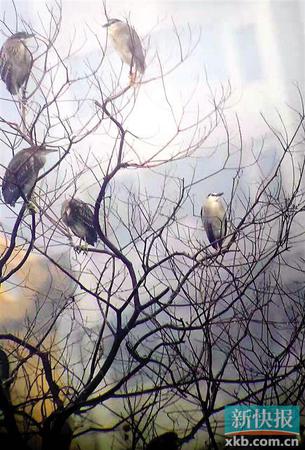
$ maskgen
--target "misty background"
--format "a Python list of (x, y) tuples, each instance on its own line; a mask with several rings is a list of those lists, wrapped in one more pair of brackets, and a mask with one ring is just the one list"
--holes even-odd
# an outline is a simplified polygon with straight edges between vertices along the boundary
[[(162, 181), (166, 175), (184, 180), (185, 185), (195, 181), (192, 191), (192, 201), (186, 202), (179, 217), (180, 234), (190, 235), (195, 246), (207, 241), (201, 224), (200, 211), (203, 200), (209, 192), (224, 192), (224, 198), (228, 204), (239, 156), (236, 151), (241, 147), (239, 126), (242, 134), (243, 171), (239, 188), (245, 197), (254, 195), (259, 180), (268, 175), (281, 155), (281, 149), (266, 121), (276, 128), (284, 121), (288, 134), (294, 129), (296, 122), (295, 109), (300, 110), (300, 101), (297, 88), (304, 89), (305, 2), (301, 1), (126, 1), (109, 0), (106, 5), (109, 17), (129, 20), (143, 40), (146, 56), (147, 67), (134, 109), (124, 122), (135, 137), (130, 137), (130, 152), (125, 155), (128, 161), (146, 160), (170, 140), (162, 156), (169, 158), (174, 152), (186, 145), (192, 134), (192, 129), (171, 140), (182, 114), (184, 128), (195, 121), (199, 110), (202, 117), (213, 109), (212, 99), (220, 97), (222, 90), (231, 89), (231, 94), (225, 107), (226, 122), (230, 131), (230, 151), (232, 155), (225, 171), (221, 171), (227, 152), (226, 130), (220, 124), (202, 145), (194, 157), (177, 161), (151, 171), (148, 177), (145, 171), (128, 170), (120, 172), (113, 187), (117, 204), (116, 215), (127, 216), (127, 201), (131, 194), (147, 193), (158, 197), (164, 187)], [(72, 42), (77, 51), (68, 64), (74, 75), (85, 75), (88, 68), (98, 65), (101, 54), (99, 43), (102, 47), (108, 38), (102, 25), (106, 22), (101, 2), (63, 0), (63, 22), (57, 46), (65, 53)], [(74, 323), (85, 321), (88, 334), (79, 333), (75, 324), (70, 343), (75, 360), (84, 362), (90, 353), (91, 335), (99, 324), (95, 306), (91, 306), (87, 296), (72, 286), (78, 297), (78, 312), (72, 316), (66, 311), (57, 330), (62, 338)], [(61, 168), (63, 176), (69, 177), (81, 167), (81, 155), (86, 155), (92, 164), (98, 160), (101, 168), (106, 166), (114, 145), (114, 139), (105, 129), (99, 130), (75, 147)], [(99, 269), (103, 264), (103, 256), (91, 255), (88, 262), (84, 255), (77, 256), (70, 249), (68, 241), (60, 241), (50, 249), (52, 255), (63, 255), (70, 260), (69, 266), (87, 287), (94, 286)], [(73, 99), (85, 97), (89, 101), (81, 107), (78, 121), (85, 123), (87, 117), (93, 113), (97, 92), (93, 87), (88, 91), (78, 86), (72, 87), (61, 100), (61, 117), (73, 116)], [(48, 20), (48, 12), (43, 1), (15, 1), (16, 8), (24, 20), (43, 33), (42, 24)], [(110, 42), (106, 47), (105, 63), (99, 76), (106, 94), (114, 74), (122, 71), (122, 85), (128, 74), (128, 68), (123, 66)], [(90, 171), (85, 171), (77, 180), (77, 195), (93, 204), (99, 188), (95, 178)], [(0, 5), (1, 14), (11, 31), (22, 30), (22, 23), (16, 24), (14, 9), (11, 2), (1, 0)], [(111, 411), (101, 407), (91, 413), (94, 419), (105, 426), (112, 423), (114, 417)], [(0, 204), (0, 219), (4, 230), (9, 229), (16, 217), (7, 206)], [(16, 111), (11, 102), (2, 101), (0, 114), (13, 121)], [(292, 165), (286, 164), (283, 171), (283, 182), (288, 194), (292, 188)], [(165, 73), (169, 71), (164, 80), (167, 95), (159, 82), (144, 83), (158, 75), (160, 60)], [(177, 200), (177, 184), (169, 180), (165, 187), (167, 199)], [(96, 437), (95, 449), (101, 449), (114, 439), (111, 434), (100, 438)], [(0, 172), (1, 178), (12, 155), (2, 150)], [(180, 57), (180, 44), (185, 55), (190, 48), (194, 48), (185, 62), (172, 71)], [(117, 223), (116, 228), (121, 244), (129, 240), (126, 231)], [(59, 126), (52, 131), (64, 148), (67, 141)], [(170, 429), (173, 423), (165, 414), (160, 429)], [(10, 100), (9, 94), (1, 82), (0, 98)], [(253, 165), (254, 157), (262, 148), (261, 165)], [(169, 245), (176, 249), (184, 246), (173, 237)], [(73, 195), (74, 187), (62, 191), (62, 198)], [(298, 142), (300, 162), (304, 157), (303, 142)], [(54, 204), (54, 212), (59, 215), (62, 199)], [(118, 366), (111, 374), (114, 380), (119, 376), (120, 370)], [(2, 27), (1, 42), (8, 36), (8, 31)], [(239, 203), (234, 201), (235, 215), (239, 217)], [(300, 255), (304, 255), (304, 243), (296, 249)], [(183, 448), (195, 449), (193, 440)], [(287, 282), (295, 282), (287, 270)], [(274, 310), (275, 317), (281, 320), (281, 313)], [(102, 178), (102, 169), (95, 173)], [(203, 438), (198, 432), (197, 443)], [(121, 299), (113, 299), (119, 306)], [(94, 442), (90, 435), (86, 440)], [(45, 286), (38, 288), (44, 293)], [(53, 162), (49, 159), (46, 168)], [(111, 408), (120, 408), (119, 403)], [(200, 131), (204, 133), (204, 123)]]

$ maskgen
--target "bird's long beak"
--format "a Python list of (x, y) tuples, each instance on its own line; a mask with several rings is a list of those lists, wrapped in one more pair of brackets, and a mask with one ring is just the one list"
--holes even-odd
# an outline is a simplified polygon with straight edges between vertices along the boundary
[(47, 148), (43, 146), (39, 149), (42, 151), (46, 153), (48, 153), (57, 152), (58, 150), (58, 148)]
[(31, 33), (33, 34), (29, 33), (27, 33), (26, 39), (34, 38), (35, 36), (35, 34)]
[(58, 150), (58, 148), (47, 148), (49, 149), (45, 149), (48, 153), (57, 152)]
[(105, 28), (109, 27), (109, 23), (105, 23), (105, 24), (101, 26), (104, 28)]

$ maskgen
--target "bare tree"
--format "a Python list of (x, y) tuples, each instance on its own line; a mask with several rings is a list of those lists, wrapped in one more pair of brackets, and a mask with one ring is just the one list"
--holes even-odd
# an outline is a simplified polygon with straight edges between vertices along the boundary
[[(237, 117), (232, 122), (229, 108), (231, 84), (214, 91), (206, 77), (202, 83), (209, 88), (208, 110), (187, 110), (192, 96), (176, 109), (170, 90), (170, 78), (175, 71), (181, 71), (201, 39), (189, 30), (183, 39), (174, 24), (172, 33), (179, 58), (171, 65), (145, 41), (147, 58), (157, 71), (129, 84), (127, 67), (109, 63), (108, 35), (104, 41), (90, 30), (85, 31), (95, 38), (98, 56), (79, 65), (82, 44), (76, 47), (74, 37), (65, 50), (60, 44), (62, 29), (62, 6), (56, 3), (48, 10), (48, 23), (42, 18), (35, 26), (24, 21), (15, 9), (15, 27), (1, 20), (2, 28), (7, 35), (22, 28), (34, 34), (34, 43), (29, 48), (33, 57), (32, 71), (21, 98), (8, 94), (0, 99), (8, 113), (1, 114), (2, 179), (10, 159), (25, 146), (43, 145), (55, 149), (37, 180), (31, 199), (23, 198), (14, 208), (3, 203), (0, 266), (1, 347), (7, 355), (10, 366), (9, 377), (0, 382), (0, 396), (2, 442), (15, 442), (18, 448), (94, 448), (96, 439), (108, 443), (108, 448), (142, 449), (157, 435), (167, 431), (176, 432), (179, 446), (196, 438), (217, 450), (223, 430), (223, 406), (238, 403), (296, 403), (304, 407), (304, 318), (303, 257), (300, 248), (304, 241), (303, 217), (304, 211), (303, 178), (305, 161), (302, 149), (304, 138), (304, 109), (302, 93), (298, 88), (299, 106), (290, 109), (295, 122), (289, 128), (279, 114), (279, 126), (272, 124), (264, 117), (268, 138), (278, 146), (271, 166), (267, 167), (264, 157), (268, 143), (263, 142), (260, 148), (244, 145), (242, 128)], [(227, 173), (230, 189), (226, 194), (229, 229), (222, 248), (216, 251), (207, 243), (199, 213), (208, 186)], [(61, 218), (61, 204), (68, 197), (79, 198), (91, 207), (98, 243), (84, 252)], [(155, 84), (162, 95), (162, 105), (167, 112), (167, 133), (144, 135), (133, 120), (146, 89), (154, 90)], [(153, 113), (146, 118), (153, 131)], [(212, 141), (216, 131), (222, 140)]]

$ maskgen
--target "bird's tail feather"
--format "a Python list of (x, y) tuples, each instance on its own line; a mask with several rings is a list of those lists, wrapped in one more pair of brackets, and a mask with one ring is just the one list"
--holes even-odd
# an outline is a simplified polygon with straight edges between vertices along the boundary
[(96, 231), (92, 228), (93, 229), (88, 230), (87, 237), (86, 235), (86, 240), (88, 244), (93, 245), (96, 243), (97, 239), (97, 235)]
[(7, 64), (3, 64), (1, 72), (1, 78), (5, 83), (8, 90), (12, 95), (16, 95), (18, 92), (19, 87), (13, 82), (12, 71), (10, 66), (6, 63)]

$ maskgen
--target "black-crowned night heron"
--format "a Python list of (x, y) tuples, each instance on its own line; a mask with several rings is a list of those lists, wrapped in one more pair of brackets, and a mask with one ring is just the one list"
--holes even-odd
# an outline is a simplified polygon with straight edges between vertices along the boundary
[(27, 46), (27, 41), (35, 35), (24, 32), (18, 32), (9, 37), (4, 43), (0, 52), (0, 68), (1, 78), (5, 83), (8, 90), (12, 95), (16, 95), (21, 87), (26, 83), (30, 74), (33, 62), (33, 58), (31, 53)]
[(167, 432), (155, 438), (147, 445), (146, 450), (178, 450), (179, 444), (179, 439), (176, 433), (174, 432)]
[(69, 200), (65, 200), (62, 206), (61, 214), (63, 222), (70, 228), (74, 235), (85, 241), (87, 244), (94, 245), (97, 241), (97, 233), (94, 227), (94, 215), (92, 209), (87, 203), (75, 198)]
[(7, 168), (3, 179), (2, 188), (2, 194), (5, 203), (14, 207), (17, 200), (21, 197), (25, 200), (29, 198), (37, 180), (39, 172), (46, 162), (46, 155), (57, 150), (51, 149), (47, 149), (43, 146), (33, 146), (28, 148), (20, 150), (11, 160)]
[[(130, 76), (131, 82), (135, 82), (137, 72), (144, 73), (146, 67), (145, 64), (145, 58), (140, 38), (139, 37), (134, 28), (127, 23), (117, 19), (111, 19), (102, 27), (107, 27), (114, 46), (123, 61), (130, 66)], [(133, 75), (132, 69), (135, 68), (135, 72)]]
[(224, 193), (210, 193), (206, 199), (201, 210), (201, 215), (204, 227), (208, 237), (209, 241), (215, 250), (219, 250), (221, 248), (223, 240), (226, 235), (227, 231), (227, 221), (226, 212), (222, 202), (221, 197)]

